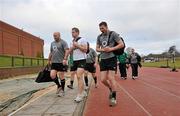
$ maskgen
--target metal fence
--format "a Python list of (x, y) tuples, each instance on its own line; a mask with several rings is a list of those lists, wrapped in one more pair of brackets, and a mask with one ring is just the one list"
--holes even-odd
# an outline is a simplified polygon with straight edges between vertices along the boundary
[(0, 55), (0, 67), (29, 67), (38, 66), (42, 66), (46, 65), (47, 61), (47, 59), (41, 58), (32, 58), (30, 57), (16, 56)]

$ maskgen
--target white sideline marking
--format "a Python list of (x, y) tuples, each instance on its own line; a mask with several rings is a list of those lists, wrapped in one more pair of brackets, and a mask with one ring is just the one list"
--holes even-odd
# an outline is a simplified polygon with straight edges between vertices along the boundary
[(148, 116), (152, 116), (139, 102), (127, 91), (119, 84), (118, 85), (130, 98), (143, 110)]
[(158, 87), (148, 83), (141, 80), (139, 80), (140, 82), (146, 85), (154, 88), (166, 93), (167, 94), (171, 95), (172, 96), (176, 97), (180, 99), (180, 96), (178, 96), (174, 94), (162, 89)]
[[(154, 79), (154, 80), (164, 81), (164, 82), (167, 82), (173, 84), (173, 85), (177, 85), (180, 86), (179, 82), (178, 83), (175, 83), (169, 80), (166, 80), (167, 78), (165, 80), (164, 79), (160, 79), (160, 78), (153, 78), (152, 76), (155, 76), (151, 74), (148, 74), (148, 76), (145, 76), (153, 80)], [(150, 75), (150, 76), (149, 76)], [(167, 76), (166, 76), (167, 77)]]

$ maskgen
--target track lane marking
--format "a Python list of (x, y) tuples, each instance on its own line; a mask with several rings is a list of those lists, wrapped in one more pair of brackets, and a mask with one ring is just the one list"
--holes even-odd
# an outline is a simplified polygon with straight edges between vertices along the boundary
[(149, 114), (151, 113), (147, 111), (143, 106), (143, 105), (140, 104), (131, 94), (118, 83), (117, 84), (129, 97), (142, 109), (148, 116), (152, 116), (152, 114)]
[(180, 99), (180, 96), (178, 96), (174, 94), (160, 88), (154, 85), (148, 83), (142, 80), (139, 80), (139, 82), (144, 84), (150, 87), (160, 90), (160, 91), (172, 96), (176, 97)]

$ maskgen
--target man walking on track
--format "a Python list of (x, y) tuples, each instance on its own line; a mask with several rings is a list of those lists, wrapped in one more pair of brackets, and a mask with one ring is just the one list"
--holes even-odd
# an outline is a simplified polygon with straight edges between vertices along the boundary
[[(110, 102), (110, 106), (115, 106), (117, 103), (116, 99), (116, 95), (117, 87), (115, 79), (115, 72), (117, 68), (117, 59), (114, 53), (112, 52), (116, 50), (124, 47), (124, 43), (123, 42), (117, 33), (113, 31), (113, 32), (108, 29), (108, 26), (106, 22), (101, 22), (99, 25), (100, 30), (102, 33), (97, 37), (97, 41), (96, 50), (101, 53), (100, 56), (101, 59), (100, 64), (100, 74), (102, 83), (110, 90), (109, 97)], [(116, 47), (115, 44), (115, 43), (117, 43)]]
[(140, 61), (141, 63), (141, 58), (139, 54), (134, 51), (136, 50), (132, 49), (129, 60), (131, 66), (132, 72), (132, 78), (134, 81), (137, 77), (138, 79), (138, 66), (142, 67), (141, 66), (141, 65)]
[(120, 74), (122, 79), (126, 80), (127, 78), (127, 70), (126, 72), (127, 65), (126, 67), (127, 63), (127, 59), (128, 61), (127, 55), (128, 54), (124, 52), (122, 55), (118, 55), (117, 57), (119, 64), (119, 68)]
[(87, 94), (84, 90), (84, 86), (83, 75), (85, 70), (84, 70), (86, 62), (86, 60), (87, 54), (86, 56), (87, 48), (87, 42), (85, 38), (81, 37), (79, 37), (79, 33), (80, 33), (78, 28), (74, 27), (73, 29), (72, 27), (72, 34), (73, 40), (72, 45), (70, 49), (69, 53), (73, 53), (73, 67), (76, 72), (78, 83), (78, 94), (76, 98), (75, 97), (75, 102), (81, 102), (84, 98), (85, 96), (86, 98)]
[(93, 78), (95, 83), (95, 87), (97, 88), (97, 83), (96, 70), (97, 62), (98, 58), (97, 60), (97, 54), (94, 49), (90, 47), (89, 43), (88, 42), (89, 49), (89, 53), (87, 53), (86, 64), (85, 69), (85, 71), (86, 69), (84, 78), (86, 86), (85, 88), (87, 91), (88, 87), (88, 72), (91, 73), (91, 74)]
[[(57, 85), (57, 92), (55, 92), (59, 95), (57, 96), (64, 96), (65, 93), (64, 92), (65, 83), (64, 72), (66, 72), (67, 69), (66, 64), (67, 66), (68, 49), (69, 51), (68, 44), (63, 39), (62, 40), (59, 32), (56, 32), (53, 34), (54, 38), (55, 41), (54, 41), (51, 43), (50, 52), (48, 59), (48, 64), (51, 65), (51, 70), (50, 75), (53, 80), (54, 78), (54, 80)], [(60, 85), (57, 77), (56, 75), (58, 74), (61, 80), (61, 87)]]

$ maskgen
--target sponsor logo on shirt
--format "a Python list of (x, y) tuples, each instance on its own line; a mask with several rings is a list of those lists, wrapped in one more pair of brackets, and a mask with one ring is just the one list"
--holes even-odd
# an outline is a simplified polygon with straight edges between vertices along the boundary
[(102, 41), (102, 46), (105, 47), (107, 46), (107, 41)]
[(57, 46), (53, 46), (53, 51), (57, 51)]

